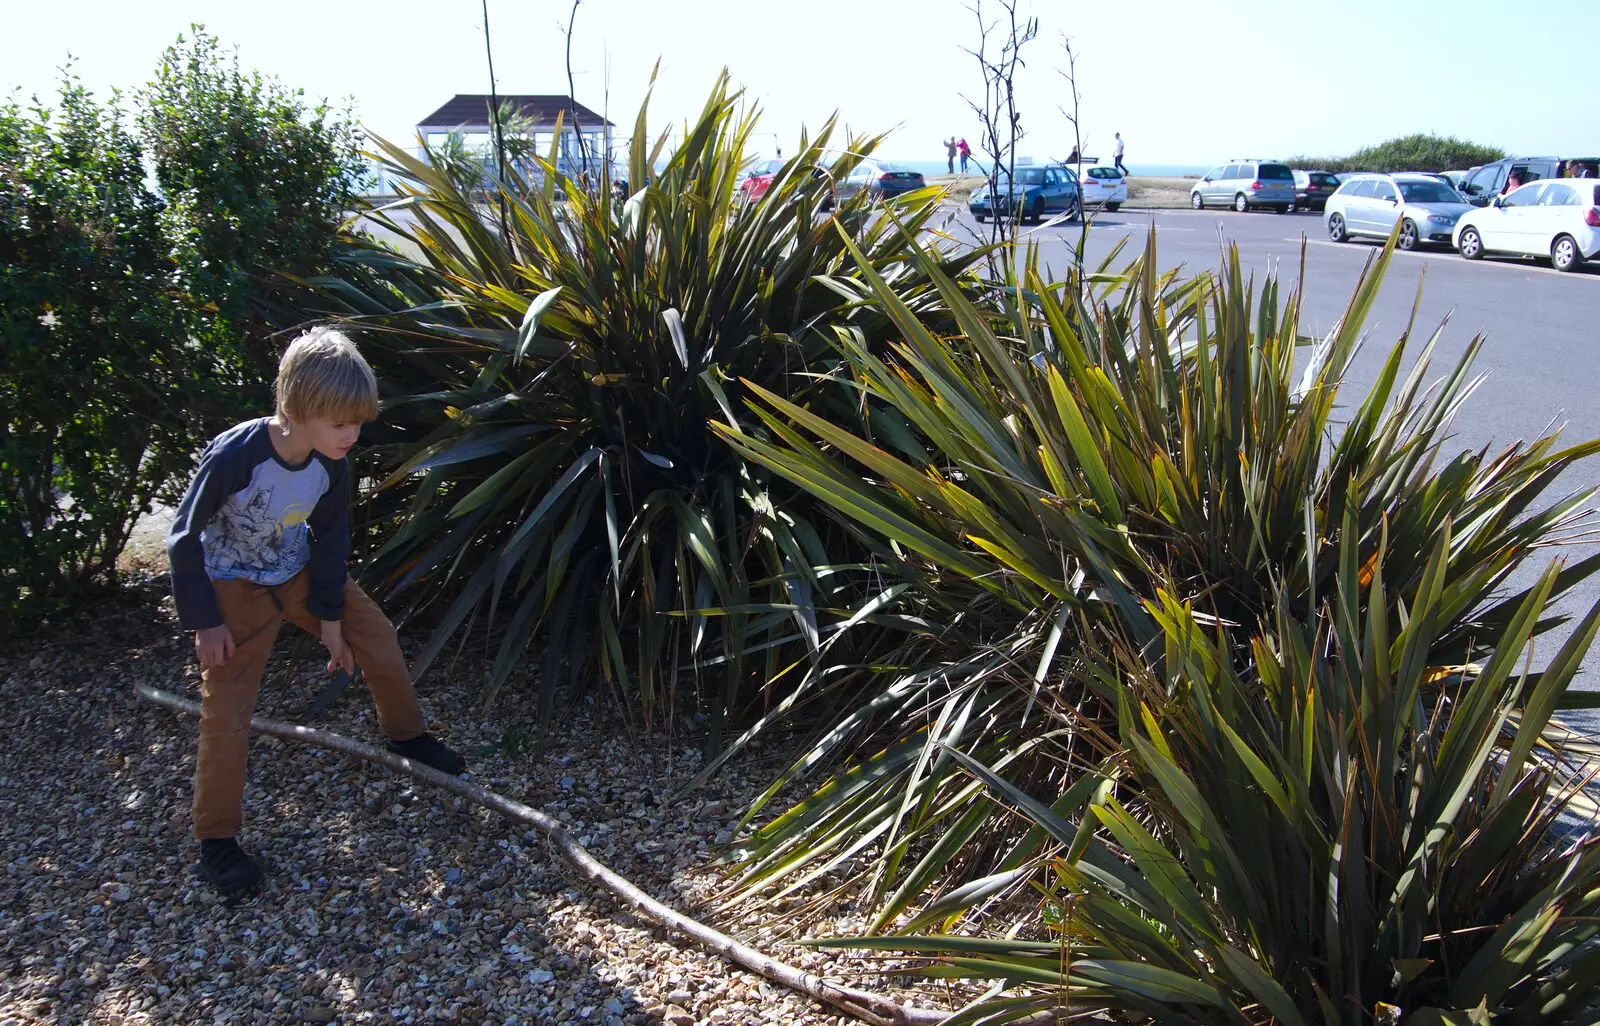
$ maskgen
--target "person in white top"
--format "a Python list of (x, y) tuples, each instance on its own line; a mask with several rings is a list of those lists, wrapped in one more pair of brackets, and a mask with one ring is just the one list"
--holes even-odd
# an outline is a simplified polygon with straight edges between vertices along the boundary
[(1124, 176), (1128, 176), (1129, 173), (1123, 160), (1124, 152), (1124, 142), (1119, 133), (1114, 133), (1115, 137), (1114, 158), (1115, 156), (1114, 165)]

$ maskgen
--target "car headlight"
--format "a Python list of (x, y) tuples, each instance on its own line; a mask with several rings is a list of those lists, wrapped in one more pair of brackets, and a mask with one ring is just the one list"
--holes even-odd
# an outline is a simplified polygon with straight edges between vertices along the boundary
[(1445, 214), (1431, 214), (1427, 219), (1430, 223), (1443, 224), (1452, 224), (1456, 219), (1454, 216)]

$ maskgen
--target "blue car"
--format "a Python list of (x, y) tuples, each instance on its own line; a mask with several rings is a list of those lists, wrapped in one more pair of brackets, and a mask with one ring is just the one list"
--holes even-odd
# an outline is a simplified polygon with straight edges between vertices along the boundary
[(977, 221), (982, 222), (996, 215), (990, 203), (998, 205), (1001, 217), (1009, 217), (1013, 210), (1024, 221), (1038, 222), (1049, 215), (1064, 214), (1070, 219), (1081, 217), (1081, 200), (1077, 180), (1071, 169), (1062, 164), (1015, 168), (1015, 178), (1010, 180), (1003, 170), (989, 182), (974, 191), (969, 198), (969, 210)]

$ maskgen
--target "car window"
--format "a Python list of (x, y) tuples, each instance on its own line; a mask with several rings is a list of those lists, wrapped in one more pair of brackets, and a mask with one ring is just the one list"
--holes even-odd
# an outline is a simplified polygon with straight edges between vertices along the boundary
[(1519, 164), (1513, 166), (1512, 173), (1516, 175), (1524, 185), (1539, 180), (1545, 177), (1536, 165)]
[(1441, 182), (1432, 181), (1428, 182), (1400, 182), (1400, 189), (1403, 199), (1409, 203), (1453, 203), (1462, 201), (1459, 194), (1451, 187)]
[(1101, 167), (1094, 167), (1089, 169), (1088, 174), (1092, 178), (1104, 180), (1115, 180), (1121, 178), (1121, 174), (1113, 168)]
[(1502, 200), (1502, 207), (1530, 207), (1538, 204), (1540, 196), (1545, 191), (1545, 186), (1542, 182), (1533, 184), (1524, 185), (1507, 194)]
[(1398, 201), (1399, 195), (1396, 191), (1395, 187), (1389, 182), (1381, 180), (1375, 180), (1373, 184), (1373, 193), (1374, 197), (1380, 200), (1385, 200)]
[(1340, 182), (1334, 175), (1326, 173), (1315, 173), (1310, 176), (1312, 182), (1321, 186), (1336, 187)]
[(1341, 191), (1343, 196), (1355, 198), (1370, 198), (1372, 194), (1371, 188), (1372, 182), (1366, 179), (1360, 179), (1345, 183)]
[(1547, 184), (1540, 200), (1540, 206), (1577, 206), (1581, 204), (1577, 194), (1571, 187), (1556, 182), (1552, 182)]
[(1226, 170), (1226, 166), (1220, 166), (1213, 169), (1204, 176), (1205, 179), (1215, 180), (1224, 177)]
[(1238, 166), (1233, 164), (1225, 166), (1220, 177), (1223, 180), (1230, 180), (1238, 177)]
[(1460, 191), (1467, 196), (1483, 196), (1492, 194), (1497, 176), (1501, 168), (1490, 166), (1480, 169), (1469, 176), (1463, 183)]
[(1257, 177), (1264, 180), (1280, 181), (1293, 180), (1293, 171), (1284, 164), (1264, 163), (1259, 166)]

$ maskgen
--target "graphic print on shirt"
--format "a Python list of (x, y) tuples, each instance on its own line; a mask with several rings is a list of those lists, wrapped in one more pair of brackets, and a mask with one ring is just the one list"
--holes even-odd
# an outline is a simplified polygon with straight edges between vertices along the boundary
[(241, 578), (268, 585), (284, 583), (302, 569), (309, 559), (309, 519), (316, 503), (327, 486), (327, 472), (315, 461), (294, 470), (270, 460), (256, 466), (248, 486), (228, 496), (202, 532), (206, 574), (216, 579)]
[(269, 485), (259, 489), (243, 503), (237, 503), (237, 496), (229, 498), (220, 516), (212, 521), (208, 550), (214, 570), (229, 576), (253, 576), (262, 572), (273, 574), (286, 569), (285, 560), (292, 560), (300, 547), (294, 534), (302, 533), (310, 508), (300, 504), (291, 505), (278, 517), (274, 517), (274, 487)]

